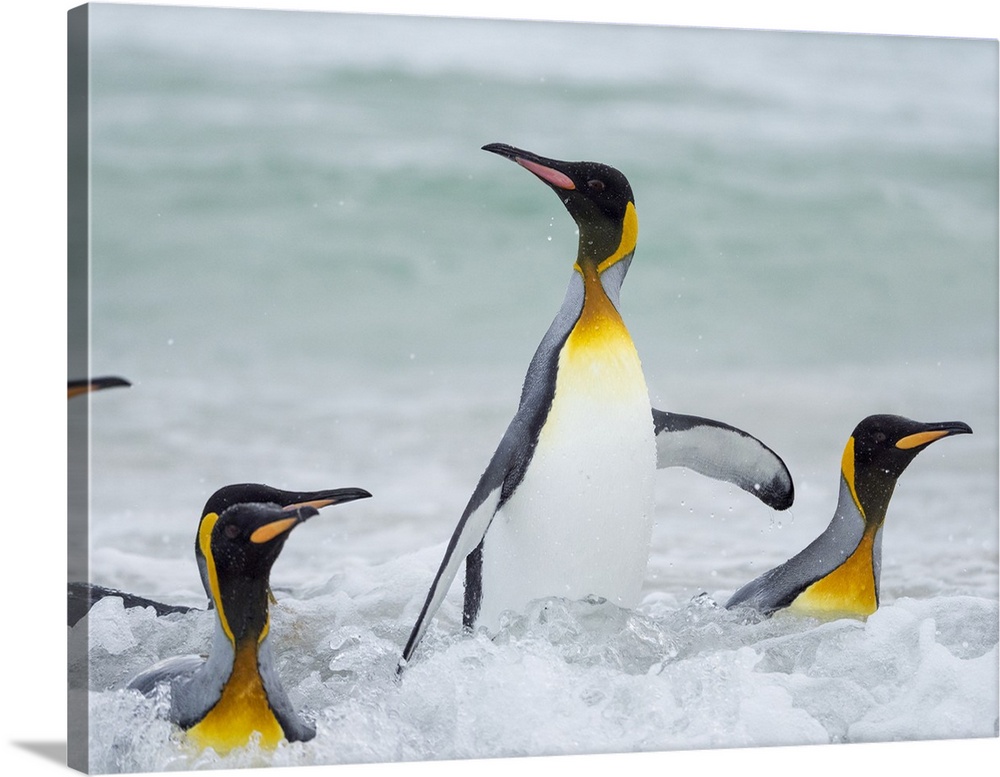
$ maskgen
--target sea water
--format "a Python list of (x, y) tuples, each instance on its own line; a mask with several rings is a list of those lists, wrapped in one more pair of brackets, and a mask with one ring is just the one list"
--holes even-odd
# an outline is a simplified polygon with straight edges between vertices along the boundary
[[(292, 534), (273, 571), (272, 635), (278, 668), (294, 705), (317, 724), (317, 738), (269, 752), (196, 753), (162, 717), (164, 702), (122, 690), (132, 675), (163, 657), (207, 649), (212, 613), (160, 617), (107, 598), (70, 635), (90, 661), (89, 697), (91, 769), (104, 772), (980, 737), (997, 737), (997, 58), (996, 42), (96, 5), (90, 19), (92, 373), (125, 375), (134, 385), (93, 395), (89, 580), (169, 603), (205, 607), (192, 549), (201, 506), (222, 484), (252, 481), (298, 490), (358, 485), (374, 498), (328, 509)], [(565, 291), (577, 245), (574, 224), (556, 197), (533, 177), (479, 147), (499, 140), (555, 158), (607, 161), (630, 177), (641, 231), (621, 301), (656, 407), (714, 418), (753, 432), (782, 456), (795, 479), (796, 504), (779, 514), (733, 487), (679, 470), (657, 472), (653, 545), (641, 601), (633, 611), (597, 601), (542, 600), (507, 618), (497, 636), (461, 633), (461, 584), (457, 580), (400, 682), (394, 669), (457, 519), (514, 411), (525, 369)], [(719, 606), (741, 585), (801, 549), (827, 525), (835, 505), (842, 448), (861, 417), (881, 412), (970, 423), (975, 434), (937, 442), (917, 458), (899, 481), (884, 530), (881, 608), (866, 620), (756, 619)]]

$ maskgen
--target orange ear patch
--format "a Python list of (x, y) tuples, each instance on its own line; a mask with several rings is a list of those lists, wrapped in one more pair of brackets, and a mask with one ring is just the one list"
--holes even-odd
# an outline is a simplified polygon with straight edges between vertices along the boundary
[(289, 530), (299, 522), (298, 516), (275, 521), (260, 527), (253, 532), (250, 537), (250, 541), (256, 544), (262, 544), (270, 541), (280, 535)]

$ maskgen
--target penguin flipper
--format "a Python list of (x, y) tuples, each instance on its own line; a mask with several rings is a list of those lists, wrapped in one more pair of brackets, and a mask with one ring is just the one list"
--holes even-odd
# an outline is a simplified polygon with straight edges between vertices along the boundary
[(791, 475), (781, 458), (757, 438), (730, 425), (704, 418), (667, 412), (653, 408), (652, 412), (657, 450), (657, 468), (684, 467), (712, 478), (732, 483), (776, 510), (784, 510), (791, 506), (795, 497)]
[[(470, 499), (449, 542), (443, 559), (397, 666), (397, 675), (401, 674), (414, 652), (429, 624), (430, 620), (439, 608), (457, 573), (460, 565), (481, 543), (498, 509), (520, 482), (533, 452), (540, 429), (551, 402), (551, 396), (526, 380), (520, 406), (500, 442)], [(541, 345), (535, 359), (540, 362), (543, 349)]]
[[(417, 620), (414, 625), (397, 667), (397, 675), (401, 673), (423, 636), (433, 616), (439, 608), (457, 573), (460, 565), (473, 550), (480, 544), (495, 513), (499, 502), (501, 489), (499, 484), (476, 502), (479, 488), (473, 496), (448, 544), (446, 551)], [(480, 483), (481, 488), (490, 471), (488, 469)]]
[(137, 691), (147, 696), (151, 695), (159, 684), (170, 682), (178, 678), (192, 675), (205, 664), (207, 657), (203, 655), (184, 655), (171, 657), (163, 660), (142, 671), (131, 680), (126, 687)]
[(157, 617), (173, 613), (183, 613), (190, 612), (193, 608), (185, 606), (166, 604), (126, 592), (87, 582), (69, 582), (68, 587), (68, 625), (72, 627), (85, 616), (97, 601), (107, 597), (116, 597), (121, 598), (126, 609), (136, 607), (154, 607)]

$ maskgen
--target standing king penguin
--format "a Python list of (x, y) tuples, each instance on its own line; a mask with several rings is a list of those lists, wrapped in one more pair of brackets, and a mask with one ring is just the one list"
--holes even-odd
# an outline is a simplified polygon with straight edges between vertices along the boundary
[(875, 612), (879, 605), (882, 530), (888, 506), (898, 478), (917, 454), (935, 441), (951, 435), (972, 433), (971, 427), (961, 422), (921, 423), (895, 415), (872, 415), (861, 421), (852, 434), (843, 453), (838, 504), (832, 521), (823, 533), (797, 555), (740, 588), (727, 602), (726, 607), (748, 606), (767, 616), (784, 607), (799, 614), (828, 619), (843, 617), (865, 617)]
[[(217, 513), (208, 513), (199, 523), (198, 538), (215, 613), (215, 630), (208, 656), (192, 655), (165, 659), (136, 676), (127, 686), (149, 696), (161, 684), (170, 684), (169, 719), (187, 731), (187, 737), (200, 747), (211, 747), (221, 754), (248, 744), (256, 733), (261, 747), (272, 749), (282, 741), (308, 741), (315, 736), (314, 728), (300, 718), (293, 708), (275, 670), (270, 644), (269, 573), (291, 530), (319, 512), (314, 506), (294, 504), (286, 508), (274, 503), (236, 503)], [(371, 496), (363, 489), (340, 489), (338, 503)]]
[(467, 562), (463, 619), (466, 629), (481, 625), (495, 632), (503, 610), (521, 611), (532, 599), (549, 596), (579, 599), (594, 594), (626, 608), (636, 605), (647, 567), (653, 519), (653, 477), (656, 468), (681, 466), (734, 483), (776, 509), (786, 509), (794, 498), (791, 478), (781, 459), (754, 437), (723, 423), (652, 409), (639, 358), (619, 311), (619, 291), (636, 247), (638, 224), (631, 186), (622, 172), (601, 163), (556, 161), (503, 144), (489, 144), (484, 150), (506, 157), (528, 170), (556, 193), (579, 227), (578, 251), (565, 299), (529, 364), (516, 413), (463, 512), (403, 652), (399, 670), (409, 661), (463, 561)]

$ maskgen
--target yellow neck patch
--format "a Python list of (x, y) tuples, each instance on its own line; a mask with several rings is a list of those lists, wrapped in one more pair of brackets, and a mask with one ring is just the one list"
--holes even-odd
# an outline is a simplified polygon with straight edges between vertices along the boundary
[(222, 603), (215, 562), (211, 547), (211, 540), (212, 532), (219, 519), (219, 514), (211, 513), (204, 517), (200, 526), (198, 538), (199, 546), (206, 561), (208, 578), (214, 604), (223, 630), (231, 643), (235, 645), (235, 638), (228, 623)]
[(842, 459), (842, 474), (852, 496), (854, 503), (863, 519), (867, 521), (866, 515), (857, 495), (855, 484), (855, 441), (852, 435), (846, 446)]
[(878, 606), (876, 595), (873, 562), (873, 548), (876, 529), (866, 528), (859, 545), (848, 559), (831, 573), (809, 586), (792, 603), (788, 609), (804, 614), (827, 618), (843, 616), (865, 617), (875, 612)]
[(635, 348), (627, 329), (619, 313), (605, 292), (600, 280), (598, 269), (588, 266), (585, 270), (579, 268), (584, 280), (584, 303), (579, 317), (564, 347), (567, 355), (571, 358), (582, 349), (592, 352), (596, 349), (610, 354), (627, 353), (629, 359), (636, 358)]
[(599, 263), (597, 268), (598, 272), (602, 272), (634, 251), (637, 243), (638, 229), (638, 221), (635, 207), (632, 202), (628, 202), (622, 225), (622, 236), (619, 246), (613, 254)]
[(282, 728), (269, 704), (257, 664), (257, 642), (250, 642), (240, 647), (236, 654), (232, 672), (223, 689), (220, 699), (199, 723), (188, 730), (187, 735), (201, 748), (211, 747), (220, 754), (224, 754), (235, 748), (247, 745), (256, 731), (260, 734), (259, 744), (262, 748), (274, 749), (285, 736)]
[(542, 430), (540, 439), (550, 440), (552, 435), (563, 435), (567, 433), (556, 421), (568, 407), (580, 407), (582, 403), (598, 413), (618, 412), (613, 408), (632, 407), (639, 402), (648, 414), (648, 393), (639, 357), (628, 331), (617, 310), (605, 293), (595, 266), (589, 265), (584, 273), (585, 297), (582, 310), (559, 355), (553, 406)]

